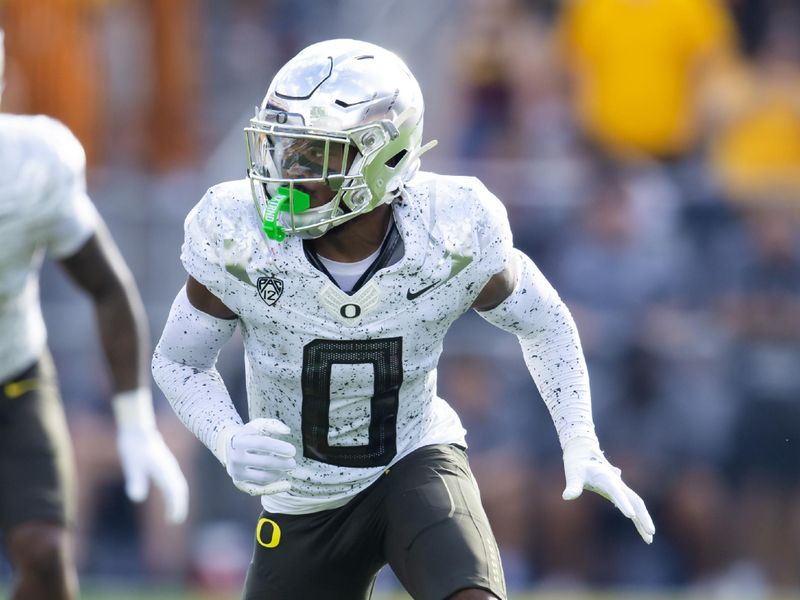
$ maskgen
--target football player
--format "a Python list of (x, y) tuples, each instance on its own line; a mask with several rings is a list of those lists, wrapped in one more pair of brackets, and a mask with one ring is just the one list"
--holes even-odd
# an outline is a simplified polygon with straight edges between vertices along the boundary
[[(133, 278), (85, 190), (85, 152), (76, 138), (60, 123), (49, 118), (0, 114), (0, 527), (15, 575), (10, 597), (14, 600), (57, 600), (77, 598), (77, 583), (69, 546), (74, 484), (71, 446), (56, 383), (56, 376), (46, 346), (46, 334), (39, 301), (38, 276), (44, 255), (52, 257), (93, 302), (101, 341), (110, 367), (115, 393), (111, 402), (118, 430), (118, 447), (129, 498), (140, 503), (147, 495), (150, 478), (163, 491), (169, 521), (181, 522), (187, 513), (188, 489), (184, 477), (156, 427), (147, 372), (147, 333), (143, 309)], [(0, 30), (0, 81), (2, 77), (2, 34)]]
[[(563, 498), (574, 499), (586, 488), (609, 498), (633, 523), (648, 544), (655, 529), (644, 504), (602, 454), (593, 426), (586, 368), (574, 322), (556, 293), (529, 258), (514, 249), (504, 206), (476, 178), (443, 176), (419, 171), (420, 156), (434, 144), (422, 145), (423, 97), (414, 76), (397, 56), (370, 43), (337, 39), (308, 46), (278, 72), (245, 132), (248, 151), (248, 179), (213, 186), (186, 219), (182, 260), (190, 278), (176, 298), (153, 359), (153, 375), (183, 422), (219, 458), (238, 489), (261, 497), (264, 511), (257, 523), (254, 554), (245, 583), (245, 599), (368, 599), (378, 571), (387, 562), (414, 599), (506, 599), (501, 560), (467, 461), (465, 433), (455, 412), (436, 392), (436, 369), (445, 333), (456, 318), (473, 307), (488, 321), (518, 336), (528, 365), (550, 410), (562, 444), (567, 484)], [(214, 365), (221, 347), (238, 327), (244, 338), (250, 421), (242, 422)]]

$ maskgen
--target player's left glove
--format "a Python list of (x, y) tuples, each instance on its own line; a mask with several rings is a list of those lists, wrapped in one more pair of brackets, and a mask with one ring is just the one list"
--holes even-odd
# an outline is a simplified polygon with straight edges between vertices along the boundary
[(124, 477), (126, 493), (132, 502), (143, 502), (148, 495), (150, 478), (160, 490), (165, 500), (167, 520), (172, 523), (180, 523), (185, 520), (188, 510), (188, 485), (175, 458), (166, 445), (156, 426), (149, 389), (139, 389), (116, 394), (112, 402), (112, 406), (118, 430), (117, 445)]
[(627, 517), (632, 520), (637, 530), (646, 543), (652, 543), (655, 531), (655, 527), (642, 499), (622, 481), (621, 470), (610, 464), (601, 451), (597, 440), (584, 437), (570, 439), (564, 446), (563, 456), (566, 480), (566, 487), (562, 496), (566, 500), (572, 500), (580, 496), (584, 489), (595, 492), (609, 500)]

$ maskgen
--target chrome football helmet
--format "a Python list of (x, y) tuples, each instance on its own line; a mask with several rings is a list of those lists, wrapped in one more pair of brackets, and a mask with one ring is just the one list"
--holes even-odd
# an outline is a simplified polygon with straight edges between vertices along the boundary
[[(340, 39), (317, 43), (304, 49), (278, 72), (245, 132), (248, 160), (248, 174), (255, 203), (268, 238), (280, 241), (288, 234), (309, 238), (319, 237), (334, 227), (395, 199), (418, 169), (420, 155), (435, 145), (435, 141), (421, 147), (424, 106), (422, 95), (417, 81), (400, 58), (379, 46), (356, 40)], [(309, 194), (296, 186), (321, 183), (327, 185), (335, 196), (322, 206), (312, 207)]]

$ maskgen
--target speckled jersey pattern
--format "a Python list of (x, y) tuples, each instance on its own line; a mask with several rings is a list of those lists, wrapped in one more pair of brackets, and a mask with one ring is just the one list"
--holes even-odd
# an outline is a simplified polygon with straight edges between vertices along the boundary
[(292, 491), (261, 498), (266, 510), (282, 513), (303, 513), (339, 506), (377, 479), (384, 469), (415, 449), (432, 443), (463, 443), (465, 433), (455, 412), (436, 393), (436, 369), (445, 333), (454, 320), (468, 309), (491, 276), (504, 269), (513, 249), (505, 208), (477, 179), (420, 173), (410, 182), (392, 209), (405, 249), (402, 260), (379, 271), (353, 295), (345, 294), (324, 274), (308, 263), (300, 238), (290, 237), (282, 243), (267, 240), (261, 231), (247, 180), (223, 183), (210, 189), (186, 219), (182, 260), (186, 270), (237, 314), (245, 345), (249, 418), (266, 417), (278, 418), (292, 429), (290, 440), (298, 449), (298, 468), (291, 472)]

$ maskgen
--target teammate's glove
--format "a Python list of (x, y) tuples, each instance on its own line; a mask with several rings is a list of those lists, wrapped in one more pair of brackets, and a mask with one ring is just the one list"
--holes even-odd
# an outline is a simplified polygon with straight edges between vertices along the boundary
[(627, 517), (632, 520), (637, 530), (646, 543), (652, 543), (655, 527), (642, 499), (621, 480), (621, 470), (610, 464), (601, 451), (596, 440), (583, 437), (578, 437), (568, 441), (564, 447), (563, 455), (566, 481), (566, 487), (562, 496), (566, 500), (572, 500), (580, 496), (584, 488), (594, 492), (609, 500)]
[(253, 420), (233, 431), (225, 442), (225, 464), (229, 475), (238, 489), (253, 496), (268, 495), (288, 491), (291, 487), (287, 473), (296, 467), (295, 457), (296, 451), (295, 446), (274, 436), (289, 435), (290, 431), (287, 425), (276, 419), (259, 418)]
[(150, 478), (161, 491), (165, 503), (167, 520), (172, 523), (180, 523), (185, 520), (188, 510), (188, 485), (175, 458), (169, 450), (157, 429), (149, 390), (139, 389), (116, 394), (112, 402), (112, 406), (118, 427), (117, 445), (124, 477), (126, 493), (130, 500), (137, 502), (143, 502), (148, 495)]

